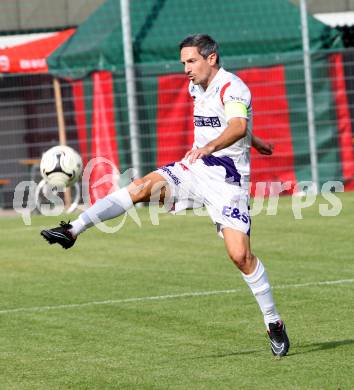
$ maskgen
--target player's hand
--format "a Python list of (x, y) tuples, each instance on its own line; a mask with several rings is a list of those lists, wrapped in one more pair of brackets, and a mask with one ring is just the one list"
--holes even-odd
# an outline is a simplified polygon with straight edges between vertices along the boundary
[(274, 148), (274, 144), (270, 142), (265, 142), (261, 139), (258, 137), (253, 136), (252, 139), (252, 145), (260, 154), (267, 155), (272, 155), (273, 153)]
[(256, 149), (260, 154), (267, 155), (272, 155), (273, 153), (274, 148), (274, 144), (272, 143), (263, 143), (263, 144), (256, 148)]
[(187, 152), (184, 158), (189, 160), (190, 163), (195, 163), (196, 160), (200, 158), (202, 158), (209, 155), (213, 152), (215, 148), (211, 146), (203, 146), (205, 147), (194, 149), (192, 149)]

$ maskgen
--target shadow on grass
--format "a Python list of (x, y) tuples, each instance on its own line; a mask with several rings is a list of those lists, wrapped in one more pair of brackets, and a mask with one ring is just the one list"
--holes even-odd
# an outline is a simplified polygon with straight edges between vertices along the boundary
[[(298, 346), (294, 346), (294, 350), (291, 346), (288, 357), (287, 358), (297, 355), (299, 355), (321, 351), (328, 350), (347, 345), (351, 345), (354, 344), (354, 339), (346, 339), (348, 340), (327, 341), (329, 342), (315, 343)], [(262, 348), (258, 349), (251, 349), (249, 350), (224, 352), (207, 355), (191, 357), (186, 360), (192, 360), (210, 358), (223, 358), (235, 356), (249, 355), (263, 353), (265, 349)]]
[(192, 360), (210, 358), (222, 358), (234, 356), (248, 355), (253, 354), (259, 353), (263, 352), (263, 349), (254, 349), (250, 350), (238, 351), (230, 352), (218, 353), (207, 355), (192, 357), (186, 360)]
[(354, 339), (347, 339), (345, 340), (341, 340), (324, 342), (320, 343), (315, 343), (304, 345), (297, 347), (297, 348), (302, 350), (298, 352), (291, 353), (291, 355), (298, 355), (315, 352), (320, 351), (328, 350), (347, 345), (351, 345), (354, 344)]

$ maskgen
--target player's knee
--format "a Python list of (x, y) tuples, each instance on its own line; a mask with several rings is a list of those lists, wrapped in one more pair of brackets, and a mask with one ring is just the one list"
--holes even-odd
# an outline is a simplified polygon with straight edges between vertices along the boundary
[(129, 184), (128, 189), (130, 195), (132, 199), (133, 203), (148, 201), (148, 199), (150, 195), (150, 191), (149, 180), (145, 178), (138, 178), (140, 179), (136, 179), (131, 183)]
[(250, 258), (250, 253), (248, 252), (246, 248), (239, 249), (235, 250), (234, 250), (229, 253), (230, 258), (237, 267), (242, 271), (246, 269), (251, 259)]

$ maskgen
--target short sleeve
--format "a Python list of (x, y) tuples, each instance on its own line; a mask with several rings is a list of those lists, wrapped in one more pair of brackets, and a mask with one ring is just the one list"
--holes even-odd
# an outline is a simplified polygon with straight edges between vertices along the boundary
[(239, 79), (235, 79), (227, 83), (221, 88), (220, 95), (221, 100), (224, 105), (228, 102), (232, 102), (241, 103), (245, 105), (248, 110), (251, 103), (251, 93), (248, 87), (243, 81)]

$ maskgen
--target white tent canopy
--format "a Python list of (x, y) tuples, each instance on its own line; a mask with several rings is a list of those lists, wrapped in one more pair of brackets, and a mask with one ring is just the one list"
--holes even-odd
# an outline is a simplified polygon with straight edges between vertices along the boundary
[(354, 24), (354, 12), (338, 12), (334, 13), (320, 13), (314, 14), (314, 17), (321, 21), (321, 22), (326, 24), (332, 27), (341, 26), (353, 26)]

